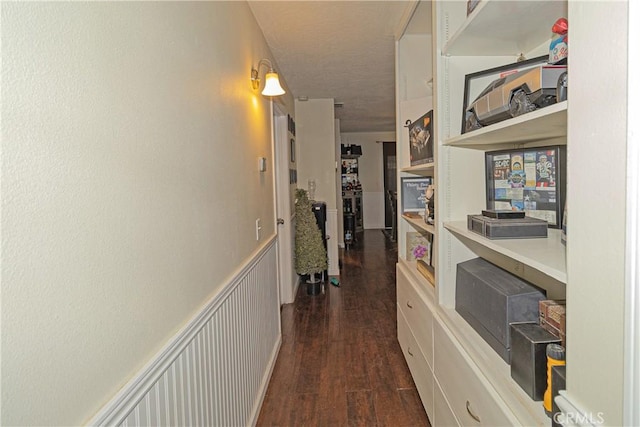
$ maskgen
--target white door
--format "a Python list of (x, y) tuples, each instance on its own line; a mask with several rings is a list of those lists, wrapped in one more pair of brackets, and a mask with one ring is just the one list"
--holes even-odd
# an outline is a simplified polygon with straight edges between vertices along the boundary
[(289, 132), (288, 117), (277, 104), (273, 103), (273, 142), (274, 174), (276, 195), (275, 205), (277, 221), (276, 230), (278, 237), (277, 241), (280, 290), (280, 304), (286, 304), (294, 301), (298, 283), (298, 277), (294, 269), (293, 256), (294, 220), (292, 214), (291, 198), (290, 169), (296, 168), (291, 156), (293, 134)]

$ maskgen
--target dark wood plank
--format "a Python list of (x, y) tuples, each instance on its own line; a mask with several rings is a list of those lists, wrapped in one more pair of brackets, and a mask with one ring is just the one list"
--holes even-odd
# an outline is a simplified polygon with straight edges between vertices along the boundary
[(386, 343), (387, 354), (386, 355), (389, 361), (389, 369), (393, 372), (393, 376), (396, 382), (396, 387), (399, 389), (415, 389), (415, 385), (411, 376), (410, 372), (403, 355), (400, 345), (395, 337), (387, 340)]
[(321, 373), (324, 363), (324, 356), (325, 348), (322, 342), (316, 341), (303, 343), (300, 353), (301, 357), (297, 362), (297, 377), (295, 391), (298, 393), (317, 393), (320, 386)]
[(402, 426), (411, 426), (413, 421), (413, 417), (410, 412), (405, 410), (406, 409), (398, 391), (390, 389), (379, 389), (374, 392), (373, 396), (377, 425), (380, 426), (397, 427)]
[[(363, 345), (363, 340), (362, 339), (346, 343), (344, 357), (347, 364), (346, 373), (346, 387), (347, 391), (362, 390), (370, 390), (371, 388), (368, 373), (368, 356), (366, 353), (366, 349)], [(360, 331), (361, 338), (365, 332)]]
[(334, 426), (347, 425), (347, 409), (344, 352), (345, 342), (341, 340), (329, 342), (326, 353), (326, 359), (321, 371), (319, 393), (322, 404), (320, 416), (321, 425)]
[(399, 395), (405, 409), (404, 412), (411, 416), (410, 426), (431, 426), (427, 413), (423, 410), (416, 410), (416, 408), (423, 408), (419, 395), (416, 389), (406, 389), (398, 390)]
[(313, 393), (296, 393), (291, 401), (292, 405), (296, 409), (290, 412), (289, 423), (284, 425), (297, 426), (317, 426), (322, 425), (319, 415), (320, 415), (320, 403), (318, 395)]

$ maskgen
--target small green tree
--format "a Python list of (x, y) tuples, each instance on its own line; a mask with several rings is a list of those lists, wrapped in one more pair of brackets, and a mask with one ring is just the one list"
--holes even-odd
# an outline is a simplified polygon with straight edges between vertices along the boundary
[(295, 249), (295, 262), (296, 272), (301, 275), (310, 275), (310, 282), (316, 283), (315, 275), (322, 272), (327, 269), (327, 256), (321, 233), (312, 210), (312, 205), (308, 197), (306, 189), (297, 189), (295, 206), (296, 216)]

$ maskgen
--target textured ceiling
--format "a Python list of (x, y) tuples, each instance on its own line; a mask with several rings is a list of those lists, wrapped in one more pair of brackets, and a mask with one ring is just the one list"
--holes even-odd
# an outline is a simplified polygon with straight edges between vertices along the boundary
[(344, 103), (343, 107), (335, 110), (342, 132), (395, 131), (395, 34), (401, 24), (404, 15), (412, 10), (413, 1), (249, 1), (250, 6), (265, 36), (277, 64), (277, 71), (283, 75), (294, 97), (323, 98), (333, 98), (336, 103)]

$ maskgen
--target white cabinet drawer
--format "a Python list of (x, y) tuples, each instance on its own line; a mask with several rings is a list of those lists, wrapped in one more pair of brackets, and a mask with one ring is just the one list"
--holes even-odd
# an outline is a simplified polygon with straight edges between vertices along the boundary
[(403, 313), (420, 349), (424, 356), (430, 368), (433, 368), (433, 314), (424, 296), (420, 295), (410, 280), (409, 276), (403, 271), (405, 268), (398, 265), (397, 272), (397, 303), (399, 308)]
[(414, 337), (400, 308), (398, 311), (398, 340), (414, 381), (424, 407), (430, 419), (433, 413), (433, 382), (434, 380), (432, 371), (418, 347)]
[(460, 425), (456, 419), (438, 383), (437, 378), (434, 382), (434, 413), (433, 426), (442, 427), (459, 427)]
[(435, 375), (450, 406), (457, 419), (462, 426), (503, 426), (518, 425), (513, 414), (509, 414), (498, 396), (485, 381), (467, 354), (454, 339), (449, 336), (439, 321), (434, 323), (434, 340), (435, 344), (434, 367)]

